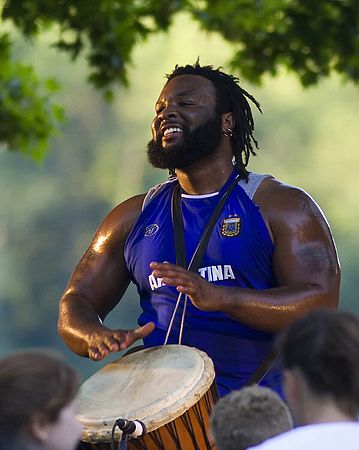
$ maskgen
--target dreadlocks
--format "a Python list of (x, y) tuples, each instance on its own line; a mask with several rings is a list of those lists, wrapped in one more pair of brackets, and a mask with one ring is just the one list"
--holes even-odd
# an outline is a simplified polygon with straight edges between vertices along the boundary
[[(198, 59), (194, 65), (180, 66), (176, 65), (172, 73), (166, 75), (167, 83), (173, 78), (180, 75), (198, 75), (208, 79), (213, 83), (216, 91), (216, 113), (221, 114), (227, 112), (232, 112), (235, 122), (233, 130), (232, 142), (233, 156), (242, 178), (248, 179), (248, 173), (246, 169), (249, 160), (250, 154), (257, 155), (253, 146), (258, 150), (258, 144), (253, 135), (254, 129), (254, 122), (251, 109), (247, 99), (250, 99), (261, 113), (262, 111), (258, 102), (254, 97), (239, 86), (238, 80), (235, 76), (229, 75), (221, 71), (220, 68), (214, 69), (212, 65), (200, 66)], [(173, 171), (170, 171), (170, 175), (174, 175)]]

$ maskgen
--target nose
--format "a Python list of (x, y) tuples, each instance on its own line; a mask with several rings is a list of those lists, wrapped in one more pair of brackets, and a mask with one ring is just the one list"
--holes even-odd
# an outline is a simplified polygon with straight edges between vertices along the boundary
[(178, 117), (178, 111), (175, 105), (169, 104), (167, 104), (160, 112), (157, 116), (158, 120), (161, 122), (169, 119)]

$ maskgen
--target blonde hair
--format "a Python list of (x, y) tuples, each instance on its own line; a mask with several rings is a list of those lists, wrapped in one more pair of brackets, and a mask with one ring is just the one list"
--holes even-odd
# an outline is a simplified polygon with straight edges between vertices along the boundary
[(213, 409), (211, 417), (211, 431), (219, 450), (245, 450), (249, 447), (254, 446), (259, 444), (268, 438), (289, 430), (294, 427), (291, 415), (287, 406), (277, 393), (268, 388), (255, 385), (235, 391), (220, 399)]

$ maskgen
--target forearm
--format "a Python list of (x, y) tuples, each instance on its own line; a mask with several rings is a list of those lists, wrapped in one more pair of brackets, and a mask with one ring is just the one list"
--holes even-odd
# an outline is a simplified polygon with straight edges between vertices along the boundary
[(70, 349), (78, 355), (88, 357), (88, 349), (91, 335), (97, 332), (107, 330), (107, 328), (103, 326), (102, 321), (99, 316), (89, 302), (79, 296), (71, 294), (65, 294), (61, 300), (59, 309), (58, 332), (59, 334)]
[(176, 287), (177, 291), (187, 295), (195, 306), (204, 311), (220, 311), (247, 325), (260, 330), (271, 332), (277, 332), (297, 318), (313, 309), (328, 307), (333, 308), (337, 307), (339, 295), (339, 283), (340, 279), (339, 270), (326, 276), (316, 275), (316, 282), (295, 281), (288, 276), (286, 281), (282, 276), (281, 286), (274, 288), (260, 290), (245, 288), (219, 286), (208, 282), (201, 276), (176, 265), (165, 263), (152, 262), (151, 265), (153, 277), (162, 278), (163, 283)]
[(233, 318), (240, 321), (245, 324), (269, 332), (277, 332), (300, 316), (311, 310), (318, 308), (336, 308), (338, 303), (338, 296), (337, 289), (334, 288), (330, 291), (322, 289), (320, 286), (311, 284), (303, 284), (295, 286), (286, 286), (262, 290), (256, 290), (240, 288), (232, 288), (218, 287), (218, 300), (219, 309)]

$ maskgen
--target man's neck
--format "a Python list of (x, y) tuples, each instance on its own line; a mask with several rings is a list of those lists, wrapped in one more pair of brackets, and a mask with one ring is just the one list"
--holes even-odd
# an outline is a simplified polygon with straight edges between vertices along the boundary
[(182, 188), (187, 194), (194, 195), (199, 195), (212, 193), (220, 190), (229, 178), (233, 170), (233, 166), (231, 160), (218, 161), (210, 162), (202, 160), (184, 169), (176, 169), (176, 174)]
[(356, 417), (352, 417), (351, 415), (346, 413), (339, 409), (335, 402), (330, 399), (325, 399), (321, 398), (319, 402), (313, 401), (308, 399), (305, 405), (303, 403), (302, 417), (298, 418), (299, 425), (318, 424), (322, 423), (337, 422), (352, 421), (356, 421)]

